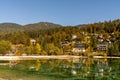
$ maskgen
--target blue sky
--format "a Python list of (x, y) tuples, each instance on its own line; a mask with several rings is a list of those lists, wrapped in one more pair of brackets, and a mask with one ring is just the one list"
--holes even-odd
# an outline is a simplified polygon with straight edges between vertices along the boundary
[(0, 0), (0, 23), (7, 22), (11, 22), (21, 24), (23, 25), (31, 23), (44, 22), (51, 22), (63, 25), (72, 25), (85, 24), (99, 22), (99, 21), (102, 22), (106, 20), (110, 20), (119, 19), (120, 17), (120, 0)]

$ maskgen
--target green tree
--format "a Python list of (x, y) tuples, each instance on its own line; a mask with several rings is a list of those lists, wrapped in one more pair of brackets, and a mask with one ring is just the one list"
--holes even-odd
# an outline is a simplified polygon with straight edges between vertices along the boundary
[(108, 46), (107, 55), (112, 56), (114, 53), (114, 48), (112, 44)]
[(113, 43), (114, 44), (109, 45), (108, 50), (107, 52), (109, 56), (113, 56), (114, 55), (119, 56), (120, 54), (120, 40), (118, 40)]
[(114, 44), (114, 48), (118, 56), (119, 54), (120, 56), (120, 40), (116, 40)]
[(97, 41), (95, 37), (91, 36), (90, 43), (90, 50), (93, 51), (95, 49), (97, 45), (96, 46)]

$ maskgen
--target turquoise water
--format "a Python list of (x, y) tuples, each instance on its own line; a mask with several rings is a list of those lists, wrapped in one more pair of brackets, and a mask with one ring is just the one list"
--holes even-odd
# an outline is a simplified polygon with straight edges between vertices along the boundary
[[(0, 66), (0, 77), (5, 78), (11, 80), (18, 80), (19, 78), (23, 78), (20, 80), (120, 80), (120, 60), (118, 59), (93, 59), (91, 58), (87, 59), (81, 58), (83, 59), (79, 59), (63, 60), (45, 60), (23, 61), (14, 61), (18, 64), (14, 65), (12, 65)], [(11, 73), (13, 74), (10, 74)], [(4, 75), (5, 74), (7, 75)]]

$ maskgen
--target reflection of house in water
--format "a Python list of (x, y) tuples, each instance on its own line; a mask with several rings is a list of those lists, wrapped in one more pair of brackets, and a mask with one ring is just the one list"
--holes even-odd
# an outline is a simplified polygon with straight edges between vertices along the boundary
[(97, 64), (97, 66), (99, 69), (104, 68), (104, 69), (109, 67), (108, 64), (108, 62), (102, 62), (98, 61)]
[(65, 69), (65, 68), (69, 68), (76, 69), (82, 68), (86, 66), (86, 59), (80, 58), (76, 58), (71, 60), (72, 64), (73, 65), (69, 64), (66, 64), (66, 62), (63, 62), (61, 66), (61, 67)]
[[(90, 59), (78, 58), (80, 59), (74, 59), (72, 60), (74, 61), (69, 64), (63, 63), (61, 67), (62, 69), (62, 71), (64, 71), (73, 75), (78, 76), (84, 78), (84, 80), (102, 80), (103, 77), (106, 76), (108, 77), (109, 75), (109, 73), (111, 73), (112, 68), (111, 68), (106, 60), (102, 60), (92, 59), (94, 60)], [(101, 78), (102, 79), (99, 78), (100, 76)]]
[(100, 76), (106, 75), (103, 73), (110, 72), (111, 71), (111, 67), (109, 67), (108, 62), (102, 62), (98, 61), (97, 63), (98, 73), (96, 73), (96, 76), (102, 75)]
[(79, 58), (75, 58), (77, 59), (73, 59), (74, 68), (80, 68), (85, 67), (85, 63), (86, 59), (80, 58), (82, 59)]

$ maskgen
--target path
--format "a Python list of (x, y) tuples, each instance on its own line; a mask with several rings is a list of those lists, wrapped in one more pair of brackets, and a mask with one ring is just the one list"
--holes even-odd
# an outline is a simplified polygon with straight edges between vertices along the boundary
[(80, 58), (88, 58), (86, 57), (81, 56), (77, 56), (63, 55), (60, 55), (56, 56), (0, 56), (0, 60), (31, 60), (44, 59), (67, 59)]
[[(57, 56), (53, 55), (55, 56), (51, 55), (53, 56), (0, 56), (0, 60), (32, 60), (45, 59), (69, 59), (82, 58), (90, 58), (88, 57), (83, 56), (79, 56), (65, 55), (55, 55)], [(109, 57), (97, 56), (92, 57), (95, 58), (116, 58), (120, 59), (120, 57)]]

